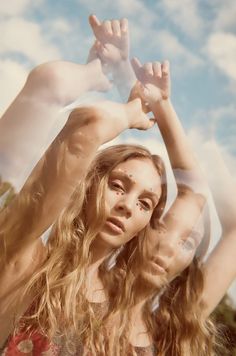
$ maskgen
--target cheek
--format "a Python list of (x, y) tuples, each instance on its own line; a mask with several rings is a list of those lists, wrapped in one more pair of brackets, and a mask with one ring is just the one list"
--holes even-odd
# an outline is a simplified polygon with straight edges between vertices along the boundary
[(112, 208), (116, 203), (119, 198), (119, 192), (118, 194), (114, 191), (107, 189), (105, 192), (104, 196), (105, 202), (105, 206), (108, 208)]
[(133, 227), (136, 233), (140, 231), (147, 226), (150, 221), (151, 217), (151, 213), (149, 212), (144, 211), (146, 210), (140, 210), (138, 207), (138, 210), (136, 212), (135, 217), (133, 221)]
[(188, 253), (184, 252), (179, 254), (181, 255), (179, 256), (177, 261), (176, 262), (173, 266), (173, 272), (176, 276), (182, 273), (191, 263), (193, 259), (194, 253)]

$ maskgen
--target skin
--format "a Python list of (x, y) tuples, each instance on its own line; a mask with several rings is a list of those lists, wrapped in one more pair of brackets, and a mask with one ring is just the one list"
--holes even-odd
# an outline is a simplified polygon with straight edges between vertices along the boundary
[(64, 107), (80, 97), (83, 94), (95, 90), (102, 91), (106, 91), (110, 89), (111, 85), (109, 81), (103, 73), (101, 63), (98, 58), (94, 58), (85, 65), (63, 61), (55, 61), (42, 64), (33, 69), (30, 73), (23, 88), (1, 118), (0, 123), (0, 131), (1, 135), (0, 144), (0, 166), (2, 178), (8, 180), (17, 176), (24, 182), (32, 167), (37, 163), (46, 147), (46, 138), (55, 125), (62, 116), (60, 112)]
[[(131, 159), (121, 163), (113, 169), (108, 180), (108, 184), (105, 190), (105, 223), (98, 235), (97, 239), (97, 243), (102, 242), (110, 248), (115, 248), (119, 247), (127, 242), (146, 226), (150, 220), (154, 209), (158, 202), (161, 194), (161, 182), (160, 177), (155, 167), (151, 161), (147, 159)], [(123, 226), (124, 231), (121, 229), (116, 229), (109, 220), (113, 218), (118, 219)], [(88, 220), (93, 217), (88, 216)]]
[[(72, 193), (80, 180), (84, 178), (90, 163), (93, 159), (99, 146), (115, 137), (124, 130), (130, 127), (148, 128), (153, 125), (142, 112), (141, 101), (137, 99), (127, 104), (120, 104), (107, 102), (99, 103), (91, 109), (93, 114), (91, 119), (84, 122), (74, 109), (65, 126), (56, 140), (52, 143), (51, 148), (46, 154), (47, 162), (58, 162), (57, 170), (52, 163), (48, 167), (43, 185), (52, 189), (46, 189), (46, 193), (36, 212), (37, 218), (36, 220), (30, 205), (24, 207), (27, 217), (27, 221), (21, 221), (15, 234), (7, 235), (5, 242), (0, 240), (0, 243), (4, 243), (7, 251), (7, 257), (4, 253), (4, 249), (0, 249), (1, 272), (0, 277), (0, 310), (0, 325), (4, 325), (4, 331), (1, 327), (1, 338), (5, 339), (12, 327), (11, 323), (15, 313), (15, 305), (10, 303), (14, 300), (18, 300), (17, 295), (21, 293), (21, 289), (26, 281), (42, 262), (45, 256), (45, 249), (42, 243), (40, 236), (56, 219), (61, 210), (66, 206)], [(105, 257), (104, 252), (96, 257), (88, 274), (88, 282), (92, 287), (90, 291), (93, 300), (93, 292), (96, 288), (96, 283), (99, 283), (97, 271), (99, 266)], [(2, 217), (16, 215), (18, 199), (28, 190), (27, 181), (22, 190), (7, 210), (1, 212)], [(41, 168), (45, 158), (43, 157), (32, 172), (29, 180), (34, 179)], [(32, 221), (31, 228), (25, 233), (29, 221)], [(22, 304), (21, 315), (27, 306), (27, 300), (26, 305)]]
[[(159, 174), (151, 161), (147, 159), (131, 159), (116, 166), (111, 173), (105, 191), (105, 221), (104, 225), (91, 246), (92, 262), (88, 269), (87, 278), (87, 292), (86, 296), (89, 301), (99, 303), (104, 302), (106, 298), (104, 287), (101, 282), (98, 275), (98, 267), (110, 253), (114, 248), (118, 248), (134, 238), (136, 234), (146, 226), (150, 220), (153, 211), (158, 202), (161, 192), (161, 183)], [(116, 228), (113, 224), (108, 221), (113, 218), (117, 219), (123, 224), (125, 231)], [(87, 216), (88, 221), (93, 218), (91, 206), (94, 204), (93, 198), (88, 204), (90, 207)]]
[(94, 46), (97, 57), (101, 60), (104, 70), (108, 71), (112, 73), (113, 81), (120, 93), (121, 97), (126, 101), (129, 96), (129, 94), (136, 81), (135, 75), (129, 59), (129, 50), (130, 46), (129, 41), (129, 31), (128, 20), (124, 18), (120, 19), (100, 21), (94, 14), (89, 17), (89, 23), (96, 39)]
[(197, 249), (200, 244), (203, 237), (203, 232), (202, 216), (197, 206), (195, 201), (198, 197), (190, 196), (185, 196), (182, 200), (178, 199), (172, 206), (166, 214), (163, 220), (164, 225), (156, 229), (149, 228), (146, 243), (147, 254), (149, 259), (146, 266), (143, 266), (140, 275), (146, 280), (155, 288), (159, 288), (169, 282), (182, 273), (183, 270), (190, 265), (195, 255)]
[[(111, 140), (128, 128), (149, 129), (154, 123), (148, 119), (142, 110), (142, 102), (139, 98), (124, 104), (105, 102), (96, 103), (93, 107), (89, 119), (83, 120), (76, 109), (71, 113), (63, 129), (51, 145), (51, 150), (46, 153), (37, 164), (30, 175), (30, 180), (34, 180), (44, 163), (45, 157), (49, 163), (43, 184), (51, 189), (46, 189), (46, 193), (34, 218), (31, 206), (25, 206), (27, 221), (22, 221), (15, 234), (6, 237), (5, 241), (0, 240), (7, 252), (5, 256), (4, 249), (0, 249), (0, 300), (0, 320), (1, 330), (0, 345), (12, 329), (12, 322), (16, 313), (14, 301), (19, 299), (22, 287), (31, 275), (43, 261), (45, 257), (45, 250), (40, 237), (56, 219), (68, 202), (70, 197), (78, 183), (84, 176), (100, 145)], [(101, 65), (101, 61), (95, 56), (84, 66), (66, 62), (53, 62), (41, 65), (31, 72), (25, 86), (1, 119), (1, 134), (5, 139), (1, 140), (0, 153), (11, 161), (11, 157), (24, 156), (22, 141), (34, 143), (33, 147), (37, 146), (35, 134), (40, 141), (48, 131), (61, 108), (75, 99), (82, 93), (92, 90), (106, 90), (110, 88), (110, 83), (104, 75)], [(95, 257), (87, 274), (88, 300), (101, 300), (103, 296), (94, 294), (95, 286), (100, 283), (97, 272), (100, 264), (104, 258), (104, 253)], [(17, 210), (17, 203), (23, 193), (27, 193), (28, 181), (27, 181), (9, 209), (1, 212), (1, 218), (15, 215)], [(25, 300), (19, 313), (20, 316), (27, 307), (29, 301)], [(15, 129), (18, 123), (22, 131)], [(56, 171), (54, 167), (54, 162), (58, 162)], [(29, 225), (32, 220), (31, 228), (25, 232)], [(15, 132), (19, 134), (17, 140), (14, 136)], [(93, 47), (91, 53), (93, 57), (95, 52)], [(23, 128), (33, 127), (31, 131)], [(129, 239), (128, 234), (124, 239)], [(32, 158), (34, 153), (32, 149)], [(77, 84), (81, 82), (81, 86)]]
[[(163, 63), (156, 62), (143, 65), (136, 58), (132, 64), (138, 79), (142, 81), (136, 88), (141, 97), (148, 103), (158, 121), (157, 122), (166, 146), (173, 170), (177, 169), (186, 170), (186, 180), (190, 171), (195, 177), (189, 187), (177, 184), (177, 198), (164, 218), (165, 228), (164, 233), (160, 231), (151, 231), (148, 240), (148, 251), (158, 251), (155, 255), (156, 263), (149, 267), (144, 267), (144, 275), (154, 287), (161, 287), (177, 276), (191, 263), (198, 245), (202, 229), (199, 217), (205, 203), (204, 193), (205, 189), (201, 182), (201, 173), (180, 123), (169, 99), (170, 91), (169, 65), (167, 61)], [(219, 156), (219, 162), (210, 167), (209, 170), (220, 184), (213, 188), (213, 195), (222, 226), (222, 237), (203, 265), (204, 285), (202, 299), (204, 303), (202, 310), (202, 316), (207, 318), (217, 305), (236, 276), (235, 262), (236, 240), (236, 233), (235, 214), (236, 210), (234, 197), (235, 185), (226, 168), (223, 159)], [(142, 308), (145, 302), (147, 294), (144, 289), (132, 311), (131, 324), (130, 343), (134, 345), (145, 346), (149, 345), (152, 341), (142, 317)], [(203, 189), (202, 194), (194, 193), (195, 180), (199, 182)], [(198, 222), (198, 231), (191, 229)], [(211, 161), (215, 163), (215, 155)], [(197, 240), (193, 239), (193, 231)]]

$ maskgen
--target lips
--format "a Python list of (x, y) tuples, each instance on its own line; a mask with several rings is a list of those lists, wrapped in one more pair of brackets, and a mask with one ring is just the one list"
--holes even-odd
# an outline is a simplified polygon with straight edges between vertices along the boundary
[(125, 228), (123, 223), (117, 218), (113, 217), (111, 217), (107, 219), (105, 225), (110, 228), (113, 232), (120, 233), (125, 232)]
[(164, 260), (159, 257), (156, 257), (155, 259), (151, 261), (151, 265), (154, 270), (161, 274), (164, 274), (168, 272), (168, 267)]

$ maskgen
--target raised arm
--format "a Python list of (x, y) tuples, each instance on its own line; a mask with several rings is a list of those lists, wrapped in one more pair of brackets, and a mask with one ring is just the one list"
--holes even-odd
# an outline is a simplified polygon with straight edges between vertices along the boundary
[(206, 305), (205, 313), (208, 315), (212, 312), (227, 291), (230, 285), (234, 280), (236, 276), (236, 202), (235, 198), (236, 192), (236, 188), (235, 181), (231, 175), (218, 148), (216, 146), (208, 152), (207, 176), (209, 177), (209, 181), (219, 219), (222, 227), (222, 234), (218, 243), (209, 256), (204, 266), (205, 281), (204, 296), (204, 301)]
[(142, 97), (149, 105), (155, 117), (166, 147), (173, 170), (178, 169), (195, 171), (199, 172), (199, 167), (195, 158), (193, 152), (183, 128), (171, 102), (170, 96), (171, 94), (171, 87), (169, 63), (168, 61), (160, 62), (147, 63), (142, 66), (138, 59), (136, 57), (131, 61), (139, 83), (137, 89)]
[(2, 211), (0, 216), (2, 232), (0, 253), (10, 260), (16, 255), (18, 256), (25, 247), (41, 235), (55, 220), (60, 212), (66, 205), (72, 193), (79, 182), (84, 177), (91, 162), (94, 157), (97, 150), (100, 145), (114, 138), (127, 128), (135, 128), (148, 129), (153, 124), (142, 111), (141, 101), (137, 99), (127, 104), (121, 104), (109, 102), (104, 102), (98, 103), (94, 106), (75, 109), (70, 115), (68, 120), (65, 126), (49, 148), (44, 156), (39, 162), (28, 179), (22, 190), (9, 207)]
[(134, 72), (129, 59), (129, 48), (130, 50), (128, 20), (124, 18), (119, 20), (106, 20), (102, 22), (94, 15), (89, 16), (89, 22), (96, 38), (95, 47), (98, 55), (102, 62), (104, 68), (112, 74), (113, 80), (122, 98), (127, 101), (130, 91), (136, 80)]
[[(106, 90), (110, 88), (110, 83), (102, 71), (101, 63), (99, 59), (95, 59), (84, 65), (68, 62), (58, 61), (45, 63), (40, 65), (31, 71), (22, 90), (10, 106), (3, 115), (0, 121), (0, 174), (3, 179), (8, 179), (11, 172), (18, 177), (31, 164), (34, 158), (35, 164), (40, 157), (40, 148), (46, 144), (46, 138), (58, 119), (62, 108), (76, 99), (84, 93), (93, 90)], [(27, 157), (27, 159), (22, 160), (22, 157)], [(21, 163), (20, 168), (18, 163), (20, 160)]]

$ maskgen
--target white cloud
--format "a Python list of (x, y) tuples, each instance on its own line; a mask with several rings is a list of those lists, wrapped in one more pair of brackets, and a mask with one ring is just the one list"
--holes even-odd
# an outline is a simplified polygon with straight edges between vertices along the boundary
[(78, 3), (83, 5), (87, 7), (92, 13), (96, 13), (99, 16), (101, 16), (101, 20), (104, 20), (104, 12), (109, 19), (112, 14), (112, 18), (127, 17), (130, 19), (134, 18), (138, 24), (142, 24), (146, 27), (150, 26), (150, 24), (157, 20), (157, 16), (155, 12), (151, 11), (145, 4), (146, 3), (139, 0), (116, 0), (118, 1), (103, 0), (102, 2), (98, 2), (95, 0), (78, 0)]
[[(203, 60), (199, 57), (191, 53), (191, 51), (186, 48), (179, 40), (175, 35), (168, 31), (159, 31), (155, 37), (156, 42), (155, 47), (162, 51), (164, 57), (168, 58), (171, 62), (179, 65), (182, 69), (182, 71), (186, 72), (186, 69), (192, 69), (197, 68), (203, 64)], [(154, 43), (151, 44), (154, 46)]]
[(197, 1), (193, 0), (162, 0), (161, 4), (165, 12), (170, 20), (182, 30), (186, 36), (189, 36), (194, 38), (199, 36), (203, 30), (204, 22), (200, 16)]
[(1, 86), (0, 111), (0, 116), (10, 104), (18, 93), (22, 87), (25, 81), (27, 76), (27, 72), (26, 68), (21, 65), (17, 62), (9, 59), (5, 60), (0, 60), (0, 70)]
[(0, 14), (3, 15), (13, 16), (22, 14), (27, 8), (30, 4), (31, 1), (29, 0), (11, 0), (9, 1), (1, 1), (0, 4)]
[(24, 19), (15, 17), (8, 20), (3, 21), (0, 25), (1, 40), (0, 45), (0, 53), (4, 54), (7, 53), (15, 53), (20, 54), (24, 56), (29, 60), (36, 64), (53, 59), (60, 59), (60, 53), (57, 47), (56, 47), (45, 40), (41, 30), (41, 27), (36, 23), (24, 20)]
[(216, 9), (216, 16), (213, 23), (213, 26), (215, 30), (235, 30), (236, 28), (236, 21), (235, 23), (236, 15), (236, 4), (235, 0), (224, 0), (223, 2), (221, 1), (217, 4)]
[(62, 18), (58, 18), (50, 22), (50, 30), (53, 32), (61, 34), (68, 34), (71, 30), (71, 26), (69, 22)]
[(210, 35), (207, 42), (205, 49), (209, 58), (214, 64), (217, 67), (226, 75), (230, 78), (236, 80), (236, 35), (231, 33), (223, 32), (215, 32)]

